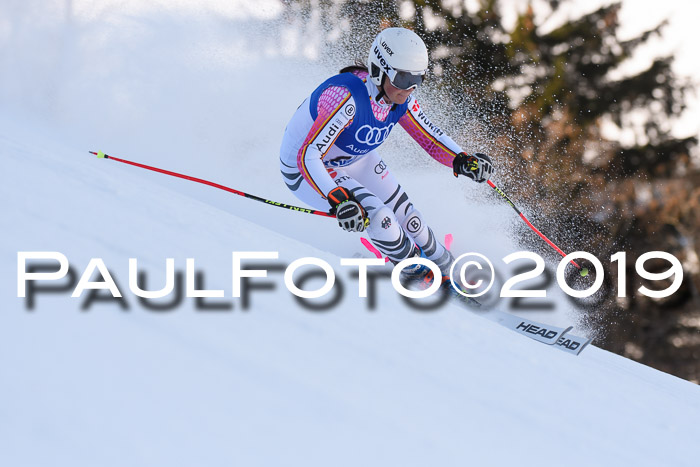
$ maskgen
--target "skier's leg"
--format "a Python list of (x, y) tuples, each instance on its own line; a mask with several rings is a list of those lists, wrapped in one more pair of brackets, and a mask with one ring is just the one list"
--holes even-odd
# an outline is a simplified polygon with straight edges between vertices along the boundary
[(415, 242), (411, 236), (406, 234), (392, 210), (388, 207), (369, 189), (349, 174), (351, 169), (356, 165), (352, 165), (330, 171), (337, 184), (351, 191), (357, 200), (364, 208), (370, 220), (369, 226), (366, 231), (370, 239), (377, 249), (395, 263), (419, 254)]
[[(345, 168), (343, 173), (360, 183), (374, 198), (371, 198), (374, 208), (368, 232), (375, 246), (392, 260), (405, 258), (413, 255), (403, 256), (407, 244), (414, 243), (420, 247), (426, 257), (437, 264), (445, 275), (448, 271), (452, 261), (452, 256), (436, 238), (433, 232), (425, 222), (422, 215), (413, 205), (405, 192), (376, 151), (372, 151), (359, 161)], [(400, 231), (394, 228), (397, 223), (401, 227)], [(364, 207), (364, 202), (358, 198)]]
[[(330, 169), (329, 174), (333, 177), (336, 184), (350, 190), (366, 211), (370, 221), (367, 233), (374, 245), (394, 263), (416, 255), (417, 250), (414, 239), (405, 232), (392, 210), (386, 206), (379, 198), (349, 174), (351, 167), (353, 174), (357, 173), (361, 174), (364, 167), (356, 166), (359, 162), (349, 166)], [(294, 195), (303, 202), (319, 210), (328, 210), (329, 206), (327, 201), (304, 180), (297, 167), (281, 161), (280, 169), (285, 182)]]
[(398, 219), (404, 229), (414, 240), (421, 249), (426, 257), (432, 261), (440, 268), (444, 275), (448, 273), (450, 267), (453, 260), (451, 253), (446, 249), (442, 243), (438, 241), (432, 229), (426, 224), (420, 211), (418, 211), (410, 201), (402, 187), (398, 185), (394, 193), (397, 196), (391, 197), (387, 200), (387, 205), (395, 212)]
[[(338, 185), (350, 190), (365, 209), (370, 219), (370, 223), (367, 233), (375, 247), (392, 261), (397, 262), (417, 255), (416, 244), (426, 257), (436, 263), (441, 270), (446, 273), (452, 261), (452, 256), (436, 238), (431, 229), (426, 225), (420, 212), (414, 208), (408, 197), (376, 151), (372, 151), (356, 162), (347, 166), (330, 169), (329, 172)], [(328, 202), (304, 180), (297, 167), (282, 161), (280, 167), (284, 181), (297, 198), (316, 209), (329, 210)]]

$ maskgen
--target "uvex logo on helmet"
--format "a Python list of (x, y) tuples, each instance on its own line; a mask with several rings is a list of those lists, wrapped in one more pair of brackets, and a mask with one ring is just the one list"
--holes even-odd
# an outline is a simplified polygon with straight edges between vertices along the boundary
[(382, 46), (389, 55), (393, 57), (394, 53), (392, 50), (384, 40), (382, 40), (381, 43)]
[(385, 73), (389, 73), (392, 69), (382, 55), (380, 50), (379, 47), (375, 46), (374, 48), (374, 52), (377, 58), (377, 60), (380, 65), (384, 70)]
[(355, 132), (355, 139), (360, 143), (372, 146), (380, 145), (384, 142), (393, 128), (394, 124), (393, 122), (387, 126), (382, 128), (374, 127), (367, 125), (362, 126)]

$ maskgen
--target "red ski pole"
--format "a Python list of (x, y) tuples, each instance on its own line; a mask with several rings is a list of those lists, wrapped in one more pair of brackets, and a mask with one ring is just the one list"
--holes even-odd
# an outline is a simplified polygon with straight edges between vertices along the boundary
[(269, 205), (304, 213), (327, 217), (335, 218), (335, 215), (325, 212), (286, 204), (266, 199), (206, 180), (190, 176), (127, 160), (108, 155), (99, 150), (98, 152), (88, 151), (99, 158), (108, 159), (171, 176), (188, 180), (214, 187), (246, 198), (255, 200)]
[[(567, 255), (557, 246), (543, 234), (531, 223), (502, 190), (495, 185), (490, 179), (487, 182), (489, 186), (493, 188), (518, 214), (529, 227), (548, 244), (560, 254), (564, 257)], [(588, 273), (588, 269), (582, 267), (571, 259), (570, 263), (574, 265), (579, 271), (581, 276), (586, 276)]]

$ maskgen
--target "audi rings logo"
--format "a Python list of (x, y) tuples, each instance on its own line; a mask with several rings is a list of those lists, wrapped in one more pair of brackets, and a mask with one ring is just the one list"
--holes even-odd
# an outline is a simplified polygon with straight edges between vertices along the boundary
[(374, 169), (375, 173), (379, 175), (385, 171), (387, 167), (383, 160), (379, 160), (381, 161), (376, 165)]
[(394, 124), (393, 122), (387, 126), (382, 128), (373, 127), (366, 125), (361, 126), (357, 131), (354, 138), (360, 143), (374, 146), (382, 144), (386, 139), (393, 128)]
[(355, 113), (355, 106), (350, 104), (345, 107), (345, 113), (348, 117), (352, 117)]

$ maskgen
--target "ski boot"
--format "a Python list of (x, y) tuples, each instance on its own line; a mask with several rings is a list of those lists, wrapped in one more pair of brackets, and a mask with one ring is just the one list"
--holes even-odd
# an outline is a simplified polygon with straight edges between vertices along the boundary
[[(480, 307), (482, 304), (472, 297), (462, 295), (470, 292), (467, 290), (458, 283), (453, 284), (449, 275), (444, 275), (440, 277), (441, 284), (438, 293), (446, 295), (452, 299), (466, 304), (473, 307)], [(435, 279), (432, 270), (429, 270), (423, 279), (423, 284), (424, 288), (430, 287)], [(460, 292), (454, 288), (459, 287)]]
[[(401, 273), (400, 278), (400, 282), (405, 286), (412, 288), (425, 289), (426, 279), (430, 273), (430, 278), (428, 281), (428, 287), (432, 282), (432, 272), (429, 267), (421, 264), (415, 264), (404, 268)], [(418, 258), (416, 257), (427, 258), (419, 247), (414, 244), (414, 250), (409, 256), (409, 258)], [(390, 260), (395, 265), (399, 263), (397, 261)]]

